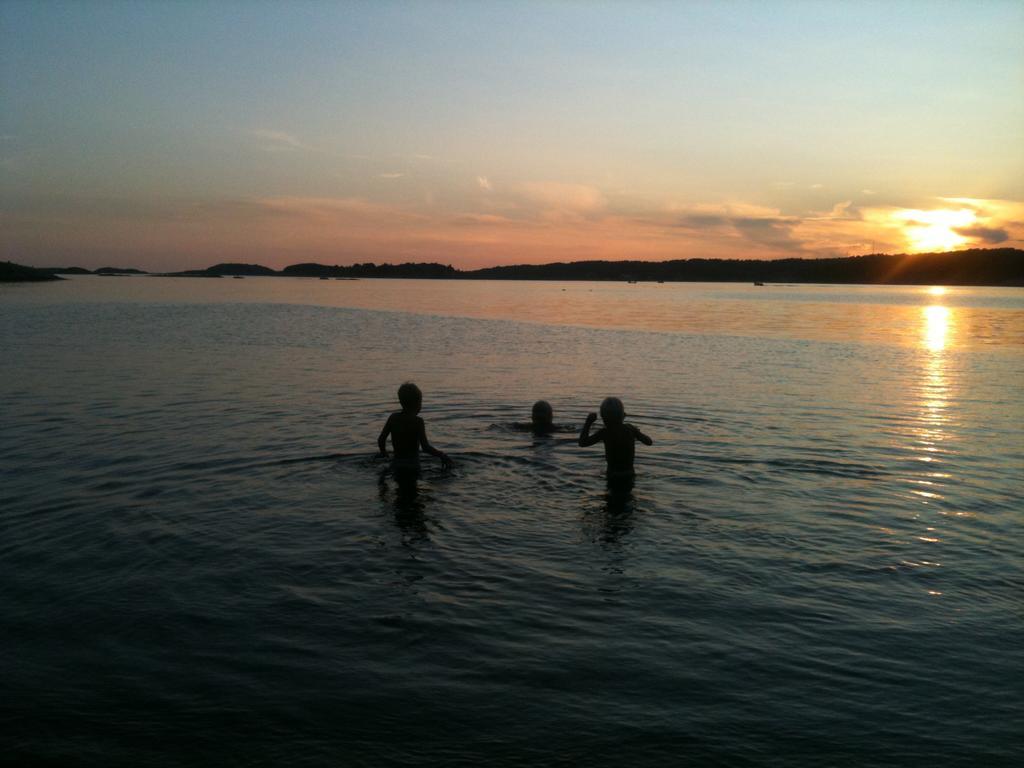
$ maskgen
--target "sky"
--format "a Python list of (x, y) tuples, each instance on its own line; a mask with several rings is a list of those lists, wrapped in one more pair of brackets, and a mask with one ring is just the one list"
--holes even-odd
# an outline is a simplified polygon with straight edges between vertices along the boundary
[(431, 261), (463, 268), (590, 259), (775, 258), (1024, 246), (1024, 3), (1012, 2), (607, 2), (61, 2), (0, 0), (0, 259), (38, 266), (129, 266), (152, 270), (192, 269), (230, 260), (279, 267), (305, 261), (335, 264)]

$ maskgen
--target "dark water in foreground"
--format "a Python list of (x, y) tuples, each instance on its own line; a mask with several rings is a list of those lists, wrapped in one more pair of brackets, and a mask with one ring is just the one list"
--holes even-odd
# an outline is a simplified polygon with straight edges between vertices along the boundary
[[(466, 287), (452, 318), (338, 305), (429, 310), (430, 282), (91, 280), (0, 289), (0, 724), (4, 763), (112, 765), (250, 764), (339, 765), (1018, 765), (1024, 757), (1024, 502), (1024, 292), (966, 289), (936, 297), (922, 289), (780, 289), (773, 294), (709, 286), (588, 287), (509, 284)], [(599, 448), (579, 449), (569, 433), (541, 440), (500, 426), (527, 419), (534, 398), (550, 399), (558, 421), (577, 423), (607, 394), (616, 394), (656, 445), (638, 448), (639, 476), (632, 494), (607, 494)], [(400, 488), (370, 455), (399, 383), (408, 377), (422, 385), (429, 437), (457, 461), (450, 474), (429, 463), (414, 493)], [(718, 311), (722, 331), (698, 327)], [(539, 322), (500, 320), (507, 311)]]

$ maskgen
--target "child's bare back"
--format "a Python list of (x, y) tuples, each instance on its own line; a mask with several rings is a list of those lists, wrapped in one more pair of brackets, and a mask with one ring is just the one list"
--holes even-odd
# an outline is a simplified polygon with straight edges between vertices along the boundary
[(387, 437), (391, 436), (395, 464), (411, 467), (418, 466), (420, 449), (439, 458), (445, 468), (450, 466), (450, 460), (443, 452), (433, 447), (427, 439), (424, 420), (418, 416), (422, 403), (422, 393), (415, 384), (408, 382), (400, 387), (398, 393), (403, 409), (390, 415), (378, 439), (379, 455), (387, 458)]
[(653, 440), (634, 426), (624, 422), (625, 414), (623, 403), (617, 398), (606, 398), (601, 405), (601, 414), (605, 426), (591, 435), (590, 430), (597, 418), (597, 413), (589, 413), (579, 436), (579, 446), (586, 447), (600, 442), (604, 443), (608, 477), (618, 477), (633, 476), (634, 470), (635, 444), (637, 440), (649, 446), (653, 444)]

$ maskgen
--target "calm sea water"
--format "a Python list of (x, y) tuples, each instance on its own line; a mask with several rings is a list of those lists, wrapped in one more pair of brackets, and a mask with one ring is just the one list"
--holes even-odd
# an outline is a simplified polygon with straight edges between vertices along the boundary
[[(1024, 758), (1024, 386), (1024, 290), (1018, 289), (397, 281), (223, 280), (82, 277), (57, 284), (0, 286), (0, 721), (4, 761), (21, 764), (215, 765), (1019, 765)], [(576, 426), (607, 395), (617, 395), (656, 445), (638, 448), (638, 477), (631, 495), (607, 493), (600, 448), (580, 449), (569, 432), (541, 439), (509, 429), (542, 396), (554, 405), (556, 421)], [(415, 491), (400, 489), (373, 455), (377, 435), (405, 379), (420, 383), (429, 438), (457, 462), (449, 474), (428, 462)]]

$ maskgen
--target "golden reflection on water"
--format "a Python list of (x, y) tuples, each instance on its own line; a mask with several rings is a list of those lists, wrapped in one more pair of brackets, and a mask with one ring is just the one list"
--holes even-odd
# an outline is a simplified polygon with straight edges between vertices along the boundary
[[(942, 304), (946, 291), (939, 286), (926, 291), (927, 306), (920, 306), (920, 328), (918, 381), (909, 383), (916, 414), (908, 425), (907, 448), (913, 458), (922, 463), (921, 471), (910, 471), (906, 480), (910, 487), (909, 493), (921, 506), (920, 511), (912, 515), (912, 527), (923, 526), (911, 534), (923, 549), (917, 561), (903, 561), (902, 566), (938, 568), (942, 565), (934, 555), (944, 539), (935, 514), (944, 515), (945, 485), (951, 478), (947, 458), (953, 452), (950, 443), (955, 395), (953, 389), (956, 378), (951, 366), (950, 348), (955, 338), (956, 317), (952, 309)], [(942, 597), (940, 590), (927, 590), (930, 597)]]
[(924, 308), (924, 347), (933, 352), (939, 352), (945, 348), (951, 325), (952, 313), (949, 308), (941, 305), (932, 305)]
[(948, 363), (947, 344), (952, 322), (952, 313), (949, 308), (939, 305), (931, 305), (923, 308), (923, 351), (926, 356), (923, 368), (923, 380), (919, 388), (922, 409), (921, 418), (920, 443), (937, 453), (937, 446), (944, 438), (944, 430), (950, 398), (950, 385), (947, 369)]
[[(921, 351), (924, 356), (921, 381), (918, 390), (920, 401), (918, 418), (914, 430), (914, 449), (919, 461), (934, 465), (941, 463), (943, 454), (948, 452), (948, 430), (953, 396), (949, 371), (949, 345), (955, 322), (954, 311), (942, 304), (934, 303), (922, 308)], [(926, 477), (910, 480), (915, 487), (911, 492), (924, 505), (943, 500), (941, 480), (949, 478), (948, 474), (930, 471)], [(945, 292), (940, 286), (928, 291), (933, 301), (940, 301)], [(922, 542), (933, 543), (940, 541), (934, 535), (918, 536)]]

